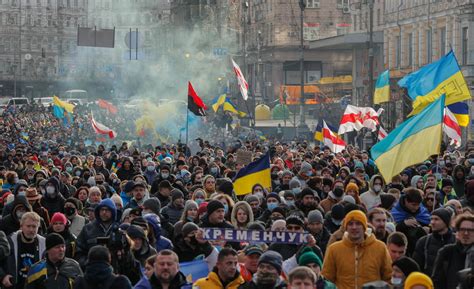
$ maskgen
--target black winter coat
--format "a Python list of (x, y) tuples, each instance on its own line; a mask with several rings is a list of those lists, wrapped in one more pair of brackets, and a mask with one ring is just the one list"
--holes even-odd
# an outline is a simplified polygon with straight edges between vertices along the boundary
[(465, 265), (465, 261), (467, 249), (463, 245), (458, 242), (447, 245), (439, 251), (434, 264), (433, 272), (431, 276), (435, 289), (456, 289), (458, 285), (459, 281), (458, 277), (457, 272), (464, 269)]
[(438, 251), (443, 247), (448, 244), (455, 243), (456, 239), (454, 234), (450, 229), (446, 234), (442, 235), (435, 233), (430, 234), (423, 237), (417, 241), (414, 253), (413, 254), (413, 258), (418, 264), (422, 272), (430, 276), (432, 273), (434, 264)]

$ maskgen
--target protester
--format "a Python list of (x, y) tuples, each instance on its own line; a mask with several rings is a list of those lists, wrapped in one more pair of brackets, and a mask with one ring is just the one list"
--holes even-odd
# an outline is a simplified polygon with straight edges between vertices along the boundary
[(254, 289), (261, 288), (280, 289), (284, 289), (288, 287), (285, 282), (281, 276), (282, 268), (282, 256), (277, 252), (269, 250), (264, 253), (260, 257), (258, 261), (257, 271), (255, 274), (253, 279), (238, 287), (240, 289)]
[(202, 278), (196, 281), (193, 285), (193, 287), (203, 289), (235, 289), (240, 288), (239, 286), (245, 282), (240, 273), (237, 269), (238, 265), (238, 260), (236, 251), (230, 248), (224, 248), (218, 253), (217, 263), (214, 269), (209, 274), (206, 278)]

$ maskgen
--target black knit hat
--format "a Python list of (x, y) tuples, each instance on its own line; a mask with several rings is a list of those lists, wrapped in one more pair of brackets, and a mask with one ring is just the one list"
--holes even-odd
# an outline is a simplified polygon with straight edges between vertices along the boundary
[(212, 200), (208, 203), (207, 208), (207, 214), (210, 215), (214, 212), (219, 209), (224, 209), (224, 205), (219, 201), (217, 200)]
[(100, 245), (97, 245), (92, 247), (89, 251), (88, 256), (88, 263), (95, 262), (103, 262), (110, 263), (110, 252), (108, 248), (104, 246)]
[(222, 192), (227, 195), (231, 196), (234, 188), (232, 182), (231, 182), (227, 180), (223, 180), (219, 185), (218, 187), (218, 191)]
[(409, 277), (410, 273), (420, 271), (419, 265), (411, 258), (404, 256), (402, 256), (397, 260), (393, 262), (392, 266), (396, 266), (402, 271), (405, 276), (405, 277)]
[(281, 273), (282, 269), (283, 258), (282, 258), (281, 254), (275, 251), (270, 250), (268, 251), (267, 251), (261, 255), (258, 261), (258, 266), (262, 263), (268, 264), (272, 266), (280, 273)]
[(67, 201), (64, 203), (70, 203), (74, 205), (78, 212), (82, 211), (83, 207), (83, 206), (82, 202), (79, 199), (72, 197), (69, 198), (65, 200)]
[(173, 189), (171, 193), (171, 197), (173, 202), (177, 199), (182, 198), (184, 198), (184, 195), (182, 191), (178, 189)]
[(144, 200), (143, 207), (144, 209), (148, 209), (152, 211), (154, 213), (158, 215), (160, 212), (161, 207), (161, 203), (158, 198), (154, 197), (153, 197), (149, 199), (148, 198), (145, 202)]
[(432, 212), (432, 216), (437, 216), (443, 220), (443, 222), (448, 226), (446, 227), (450, 227), (450, 224), (452, 215), (450, 211), (448, 209), (444, 208), (440, 208), (438, 209), (437, 209)]
[(192, 232), (195, 231), (199, 230), (199, 228), (196, 224), (192, 222), (187, 222), (182, 228), (182, 236), (185, 237)]
[(443, 188), (447, 186), (451, 186), (451, 187), (453, 186), (453, 182), (449, 179), (442, 179), (441, 186)]
[(130, 225), (126, 231), (128, 236), (132, 239), (138, 239), (138, 238), (142, 239), (146, 239), (146, 236), (144, 231), (141, 226), (135, 225)]
[(46, 250), (48, 250), (58, 245), (65, 245), (65, 241), (63, 237), (57, 233), (51, 233), (46, 236)]

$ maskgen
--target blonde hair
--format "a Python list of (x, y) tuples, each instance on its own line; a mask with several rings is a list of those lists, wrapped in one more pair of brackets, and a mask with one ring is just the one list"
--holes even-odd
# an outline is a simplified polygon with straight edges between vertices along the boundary
[(22, 215), (20, 222), (20, 226), (23, 225), (26, 220), (32, 220), (38, 224), (39, 226), (41, 219), (41, 217), (35, 212), (26, 212), (26, 213)]

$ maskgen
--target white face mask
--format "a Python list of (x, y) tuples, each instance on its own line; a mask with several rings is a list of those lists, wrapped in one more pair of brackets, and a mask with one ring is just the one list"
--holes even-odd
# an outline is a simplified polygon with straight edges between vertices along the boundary
[(373, 188), (374, 192), (378, 192), (377, 193), (381, 191), (382, 187), (379, 185), (374, 185)]
[(401, 285), (402, 283), (402, 278), (392, 277), (391, 279), (391, 283), (394, 285)]
[(54, 195), (55, 193), (55, 188), (53, 186), (50, 186), (46, 187), (46, 193), (49, 195)]

